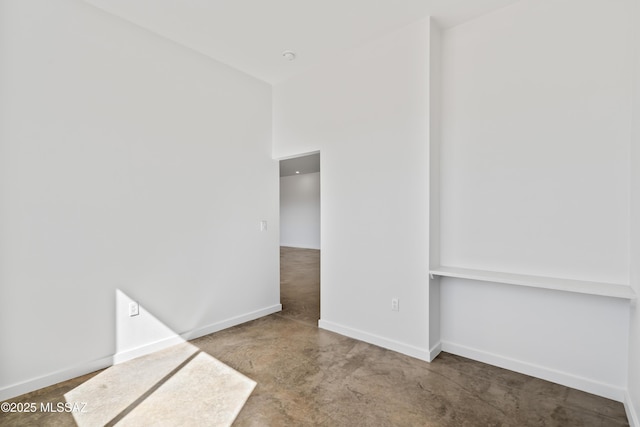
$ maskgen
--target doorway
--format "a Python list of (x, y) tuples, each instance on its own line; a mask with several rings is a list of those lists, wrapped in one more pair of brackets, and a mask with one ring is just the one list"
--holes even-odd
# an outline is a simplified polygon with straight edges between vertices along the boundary
[(280, 288), (281, 302), (283, 306), (282, 315), (290, 318), (317, 326), (320, 315), (320, 264), (321, 252), (320, 229), (320, 208), (321, 204), (320, 187), (320, 153), (316, 152), (280, 161)]

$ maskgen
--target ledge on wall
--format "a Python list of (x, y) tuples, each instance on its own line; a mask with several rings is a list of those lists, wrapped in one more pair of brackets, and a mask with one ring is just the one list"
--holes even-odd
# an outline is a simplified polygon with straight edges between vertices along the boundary
[(627, 285), (605, 283), (585, 281), (529, 275), (480, 270), (446, 266), (438, 266), (430, 270), (430, 276), (451, 277), (497, 283), (509, 284), (519, 286), (523, 286), (579, 293), (632, 300), (635, 300), (636, 296), (632, 288)]

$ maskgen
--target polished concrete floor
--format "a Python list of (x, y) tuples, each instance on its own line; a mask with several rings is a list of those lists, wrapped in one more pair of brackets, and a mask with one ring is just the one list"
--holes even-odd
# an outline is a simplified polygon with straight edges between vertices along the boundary
[(280, 254), (280, 263), (281, 301), (283, 309), (280, 315), (290, 319), (307, 323), (313, 326), (317, 326), (320, 315), (320, 251), (317, 250), (281, 247)]
[[(444, 353), (430, 364), (422, 361), (316, 328), (319, 311), (319, 251), (281, 248), (282, 312), (194, 340), (179, 347), (120, 365), (154, 368), (167, 360), (162, 354), (191, 353), (206, 356), (225, 365), (253, 382), (250, 386), (242, 385), (244, 392), (255, 385), (248, 399), (231, 402), (240, 409), (233, 426), (564, 426), (628, 426), (622, 404), (527, 376)], [(138, 412), (137, 423), (127, 422), (127, 417), (105, 417), (115, 425), (228, 425), (226, 420), (213, 421), (210, 414), (219, 407), (216, 399), (208, 401), (209, 396), (220, 394), (220, 389), (229, 390), (229, 380), (211, 381), (211, 377), (218, 375), (210, 368), (192, 368), (173, 389), (173, 394), (145, 395), (130, 406), (144, 405), (149, 398), (153, 400), (153, 420), (144, 421), (143, 412)], [(88, 375), (16, 398), (12, 402), (63, 402), (65, 394), (76, 393), (84, 387), (101, 390), (102, 385), (86, 386), (108, 373), (112, 367), (98, 374)], [(0, 414), (0, 425), (74, 425), (76, 421), (70, 414), (37, 413), (33, 414)], [(196, 401), (200, 406), (191, 417), (180, 420), (170, 417), (179, 401), (182, 406)], [(124, 383), (131, 379), (125, 374)]]

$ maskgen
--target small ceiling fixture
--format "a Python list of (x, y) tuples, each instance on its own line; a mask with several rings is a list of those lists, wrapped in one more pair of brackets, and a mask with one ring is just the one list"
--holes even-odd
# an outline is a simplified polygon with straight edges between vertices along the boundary
[(301, 172), (297, 171), (294, 173), (298, 174)]
[(282, 53), (282, 56), (286, 59), (290, 61), (292, 61), (296, 58), (296, 54), (292, 51), (287, 50)]

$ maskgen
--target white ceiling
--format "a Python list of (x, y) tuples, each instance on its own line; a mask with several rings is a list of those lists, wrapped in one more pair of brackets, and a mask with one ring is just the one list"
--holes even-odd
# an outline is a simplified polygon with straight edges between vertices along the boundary
[(320, 153), (288, 159), (280, 161), (279, 165), (280, 167), (280, 177), (289, 176), (299, 174), (304, 174), (320, 172)]
[[(513, 3), (518, 0), (84, 0), (91, 4), (271, 84), (276, 84), (313, 65), (329, 60), (340, 52), (358, 46), (387, 32), (427, 16), (433, 16), (442, 27), (447, 28)], [(296, 51), (296, 61), (287, 61), (281, 55), (284, 50)]]

